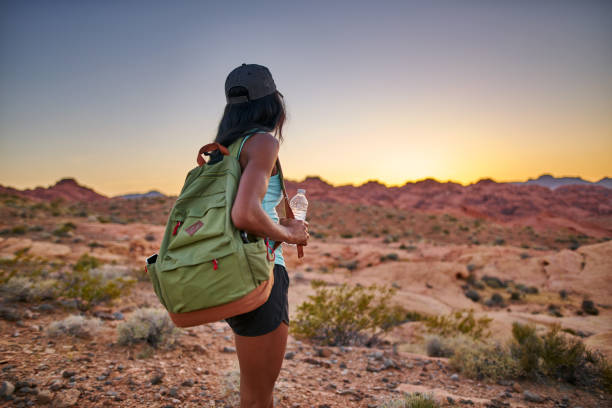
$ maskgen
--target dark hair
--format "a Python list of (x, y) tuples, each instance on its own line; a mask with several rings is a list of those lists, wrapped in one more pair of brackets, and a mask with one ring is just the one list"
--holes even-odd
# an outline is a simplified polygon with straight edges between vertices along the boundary
[[(270, 132), (274, 132), (274, 136), (278, 138), (279, 142), (283, 140), (282, 130), (286, 116), (284, 101), (280, 93), (276, 91), (271, 94), (257, 99), (241, 103), (227, 104), (219, 125), (215, 141), (227, 147), (249, 130), (256, 128)], [(246, 88), (239, 86), (229, 89), (228, 96), (248, 96), (248, 92)]]

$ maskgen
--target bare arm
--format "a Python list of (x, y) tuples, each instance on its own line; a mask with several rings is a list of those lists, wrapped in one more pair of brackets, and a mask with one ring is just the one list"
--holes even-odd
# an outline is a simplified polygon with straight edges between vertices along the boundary
[(308, 225), (305, 221), (293, 220), (283, 220), (282, 225), (274, 223), (265, 212), (261, 206), (261, 202), (267, 190), (269, 177), (275, 164), (277, 158), (279, 147), (278, 141), (270, 134), (254, 134), (244, 145), (240, 160), (243, 170), (237, 194), (231, 212), (232, 220), (236, 228), (247, 231), (257, 236), (268, 237), (272, 240), (306, 245), (308, 238)]

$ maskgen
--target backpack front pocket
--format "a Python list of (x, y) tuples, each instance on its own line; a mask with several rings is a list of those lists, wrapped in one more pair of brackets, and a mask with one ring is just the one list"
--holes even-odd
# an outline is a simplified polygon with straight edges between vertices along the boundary
[(176, 249), (187, 245), (221, 236), (224, 234), (226, 223), (226, 206), (225, 195), (223, 193), (212, 196), (193, 198), (184, 206), (189, 209), (184, 212), (177, 210), (175, 215), (171, 218), (175, 221), (174, 229), (169, 240), (168, 250)]
[(231, 302), (241, 298), (251, 291), (256, 287), (248, 277), (248, 272), (240, 267), (239, 256), (235, 252), (228, 255), (193, 265), (180, 266), (171, 270), (164, 271), (159, 274), (160, 282), (168, 301), (168, 310), (173, 313), (182, 313), (211, 307)]

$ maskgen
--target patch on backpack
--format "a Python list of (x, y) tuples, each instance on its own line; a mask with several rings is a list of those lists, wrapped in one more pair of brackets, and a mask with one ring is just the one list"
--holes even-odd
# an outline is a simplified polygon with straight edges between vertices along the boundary
[(191, 236), (193, 236), (203, 225), (204, 224), (200, 221), (197, 221), (197, 222), (193, 224), (185, 229), (185, 232)]

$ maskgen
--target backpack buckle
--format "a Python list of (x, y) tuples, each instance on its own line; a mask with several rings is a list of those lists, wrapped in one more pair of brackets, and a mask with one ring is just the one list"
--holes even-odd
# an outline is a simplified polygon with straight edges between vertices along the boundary
[(211, 152), (206, 152), (203, 154), (209, 157), (209, 159), (206, 164), (209, 165), (213, 165), (223, 160), (223, 153), (219, 150), (215, 150)]

